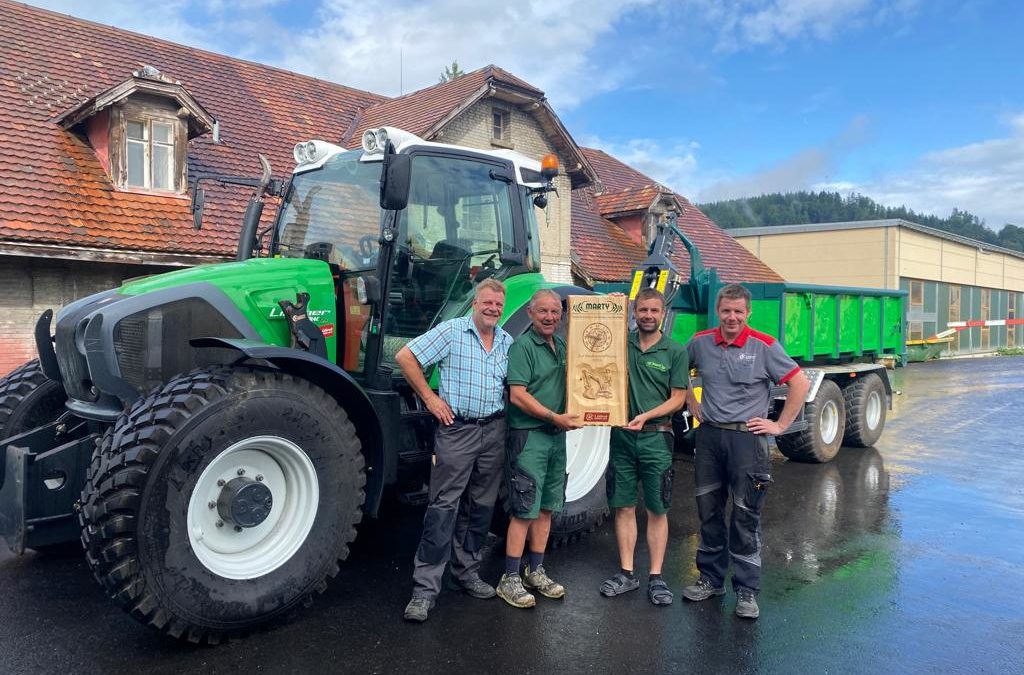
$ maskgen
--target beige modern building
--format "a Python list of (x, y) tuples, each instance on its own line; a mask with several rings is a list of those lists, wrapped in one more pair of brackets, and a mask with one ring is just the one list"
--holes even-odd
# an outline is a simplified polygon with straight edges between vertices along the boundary
[(1024, 306), (1024, 254), (899, 219), (798, 225), (727, 230), (736, 240), (789, 281), (828, 285), (845, 285), (908, 290), (907, 339), (925, 339), (952, 328), (958, 328), (948, 353), (990, 352), (1005, 346), (1024, 346), (1024, 326), (1018, 318)]

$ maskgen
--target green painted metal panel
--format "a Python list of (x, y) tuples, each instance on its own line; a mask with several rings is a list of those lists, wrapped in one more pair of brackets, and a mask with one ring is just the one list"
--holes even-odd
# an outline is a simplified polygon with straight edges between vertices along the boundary
[(865, 353), (878, 352), (881, 348), (881, 315), (882, 299), (877, 297), (871, 298), (863, 298), (863, 311), (862, 348)]
[(838, 357), (839, 353), (838, 347), (836, 318), (837, 310), (836, 295), (814, 294), (814, 309), (813, 356), (829, 356)]
[(904, 310), (903, 297), (887, 297), (882, 299), (883, 305), (882, 325), (883, 345), (883, 350), (895, 350), (900, 353), (904, 351), (905, 343), (903, 322)]
[(753, 329), (771, 335), (778, 339), (782, 333), (780, 329), (779, 300), (775, 299), (760, 300), (754, 299), (751, 303), (751, 313), (747, 324)]
[(859, 356), (863, 353), (860, 345), (861, 323), (860, 299), (856, 296), (846, 295), (840, 295), (838, 309), (839, 325), (839, 348), (841, 352)]
[(811, 300), (809, 294), (799, 293), (785, 293), (784, 298), (784, 344), (787, 354), (795, 358), (806, 359), (814, 359), (810, 353), (811, 321)]
[[(170, 272), (125, 283), (118, 291), (126, 295), (137, 295), (191, 284), (206, 283), (222, 291), (251, 323), (263, 341), (273, 345), (288, 346), (291, 340), (289, 327), (277, 301), (284, 299), (295, 301), (297, 293), (306, 292), (310, 294), (308, 309), (309, 317), (319, 326), (337, 326), (334, 281), (327, 263), (317, 260), (282, 258), (262, 258), (237, 262), (200, 266)], [(335, 329), (333, 335), (325, 339), (329, 359), (336, 359), (337, 335), (340, 331)]]
[(706, 322), (695, 314), (691, 313), (677, 313), (674, 319), (671, 336), (673, 340), (685, 345), (694, 334), (705, 328), (699, 325)]

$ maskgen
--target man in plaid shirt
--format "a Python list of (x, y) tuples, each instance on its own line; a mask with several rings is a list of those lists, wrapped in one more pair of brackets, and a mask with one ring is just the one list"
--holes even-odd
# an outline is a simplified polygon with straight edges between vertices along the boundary
[[(415, 558), (413, 595), (404, 612), (405, 620), (424, 622), (436, 602), (446, 564), (451, 560), (453, 581), (472, 597), (493, 598), (496, 590), (480, 578), (481, 549), (487, 536), (503, 470), (506, 427), (504, 417), (504, 383), (511, 337), (497, 325), (504, 309), (505, 287), (499, 280), (486, 279), (476, 287), (471, 316), (448, 320), (411, 341), (395, 355), (404, 377), (438, 421), (427, 509), (420, 544)], [(438, 363), (439, 392), (431, 391), (422, 369)]]

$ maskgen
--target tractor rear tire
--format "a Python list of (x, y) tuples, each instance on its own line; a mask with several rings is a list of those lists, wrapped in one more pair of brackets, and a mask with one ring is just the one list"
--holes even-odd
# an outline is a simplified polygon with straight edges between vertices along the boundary
[(0, 440), (12, 437), (54, 421), (65, 411), (66, 394), (61, 383), (47, 378), (43, 373), (37, 358), (22, 365), (0, 380)]
[(821, 384), (813, 401), (806, 403), (804, 413), (808, 423), (808, 428), (802, 431), (776, 437), (776, 443), (780, 451), (789, 459), (802, 462), (821, 463), (832, 461), (841, 448), (845, 426), (846, 407), (842, 392), (836, 383), (826, 379)]
[(845, 400), (846, 422), (844, 445), (859, 447), (871, 447), (877, 442), (881, 435), (885, 425), (887, 404), (885, 386), (880, 377), (873, 372), (852, 380), (842, 391)]
[(92, 572), (114, 601), (138, 620), (171, 637), (215, 644), (287, 616), (326, 589), (328, 579), (338, 573), (338, 560), (346, 558), (362, 514), (365, 481), (364, 460), (355, 427), (338, 401), (307, 381), (274, 370), (246, 367), (213, 367), (179, 376), (134, 404), (103, 436), (91, 462), (81, 500), (82, 540)]

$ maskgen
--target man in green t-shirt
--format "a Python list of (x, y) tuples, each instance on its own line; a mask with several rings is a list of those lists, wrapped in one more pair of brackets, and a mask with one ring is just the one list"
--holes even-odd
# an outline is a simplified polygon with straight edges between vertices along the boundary
[(670, 605), (674, 597), (661, 575), (668, 537), (668, 510), (671, 504), (673, 472), (672, 468), (673, 438), (671, 415), (683, 406), (689, 381), (688, 355), (684, 347), (659, 330), (665, 315), (664, 296), (655, 289), (645, 288), (638, 292), (632, 307), (637, 330), (630, 333), (627, 344), (629, 409), (630, 422), (624, 427), (612, 429), (609, 466), (606, 476), (609, 507), (615, 509), (615, 530), (620, 560), (620, 571), (602, 583), (600, 590), (603, 595), (611, 597), (639, 588), (639, 581), (633, 573), (633, 558), (637, 535), (636, 508), (638, 497), (637, 482), (642, 484), (647, 517), (647, 541), (650, 554), (649, 600), (656, 605)]
[[(556, 599), (564, 597), (565, 588), (548, 577), (542, 563), (551, 526), (551, 515), (564, 505), (566, 477), (565, 430), (578, 428), (575, 415), (565, 415), (566, 385), (566, 342), (555, 334), (562, 316), (561, 298), (552, 290), (540, 290), (532, 297), (527, 310), (533, 326), (513, 342), (508, 355), (507, 381), (509, 386), (507, 468), (510, 520), (506, 541), (506, 570), (497, 588), (497, 595), (514, 607), (526, 608), (535, 606), (535, 597), (526, 589), (532, 589), (546, 597)], [(525, 575), (519, 575), (525, 546), (529, 533), (529, 550)]]

